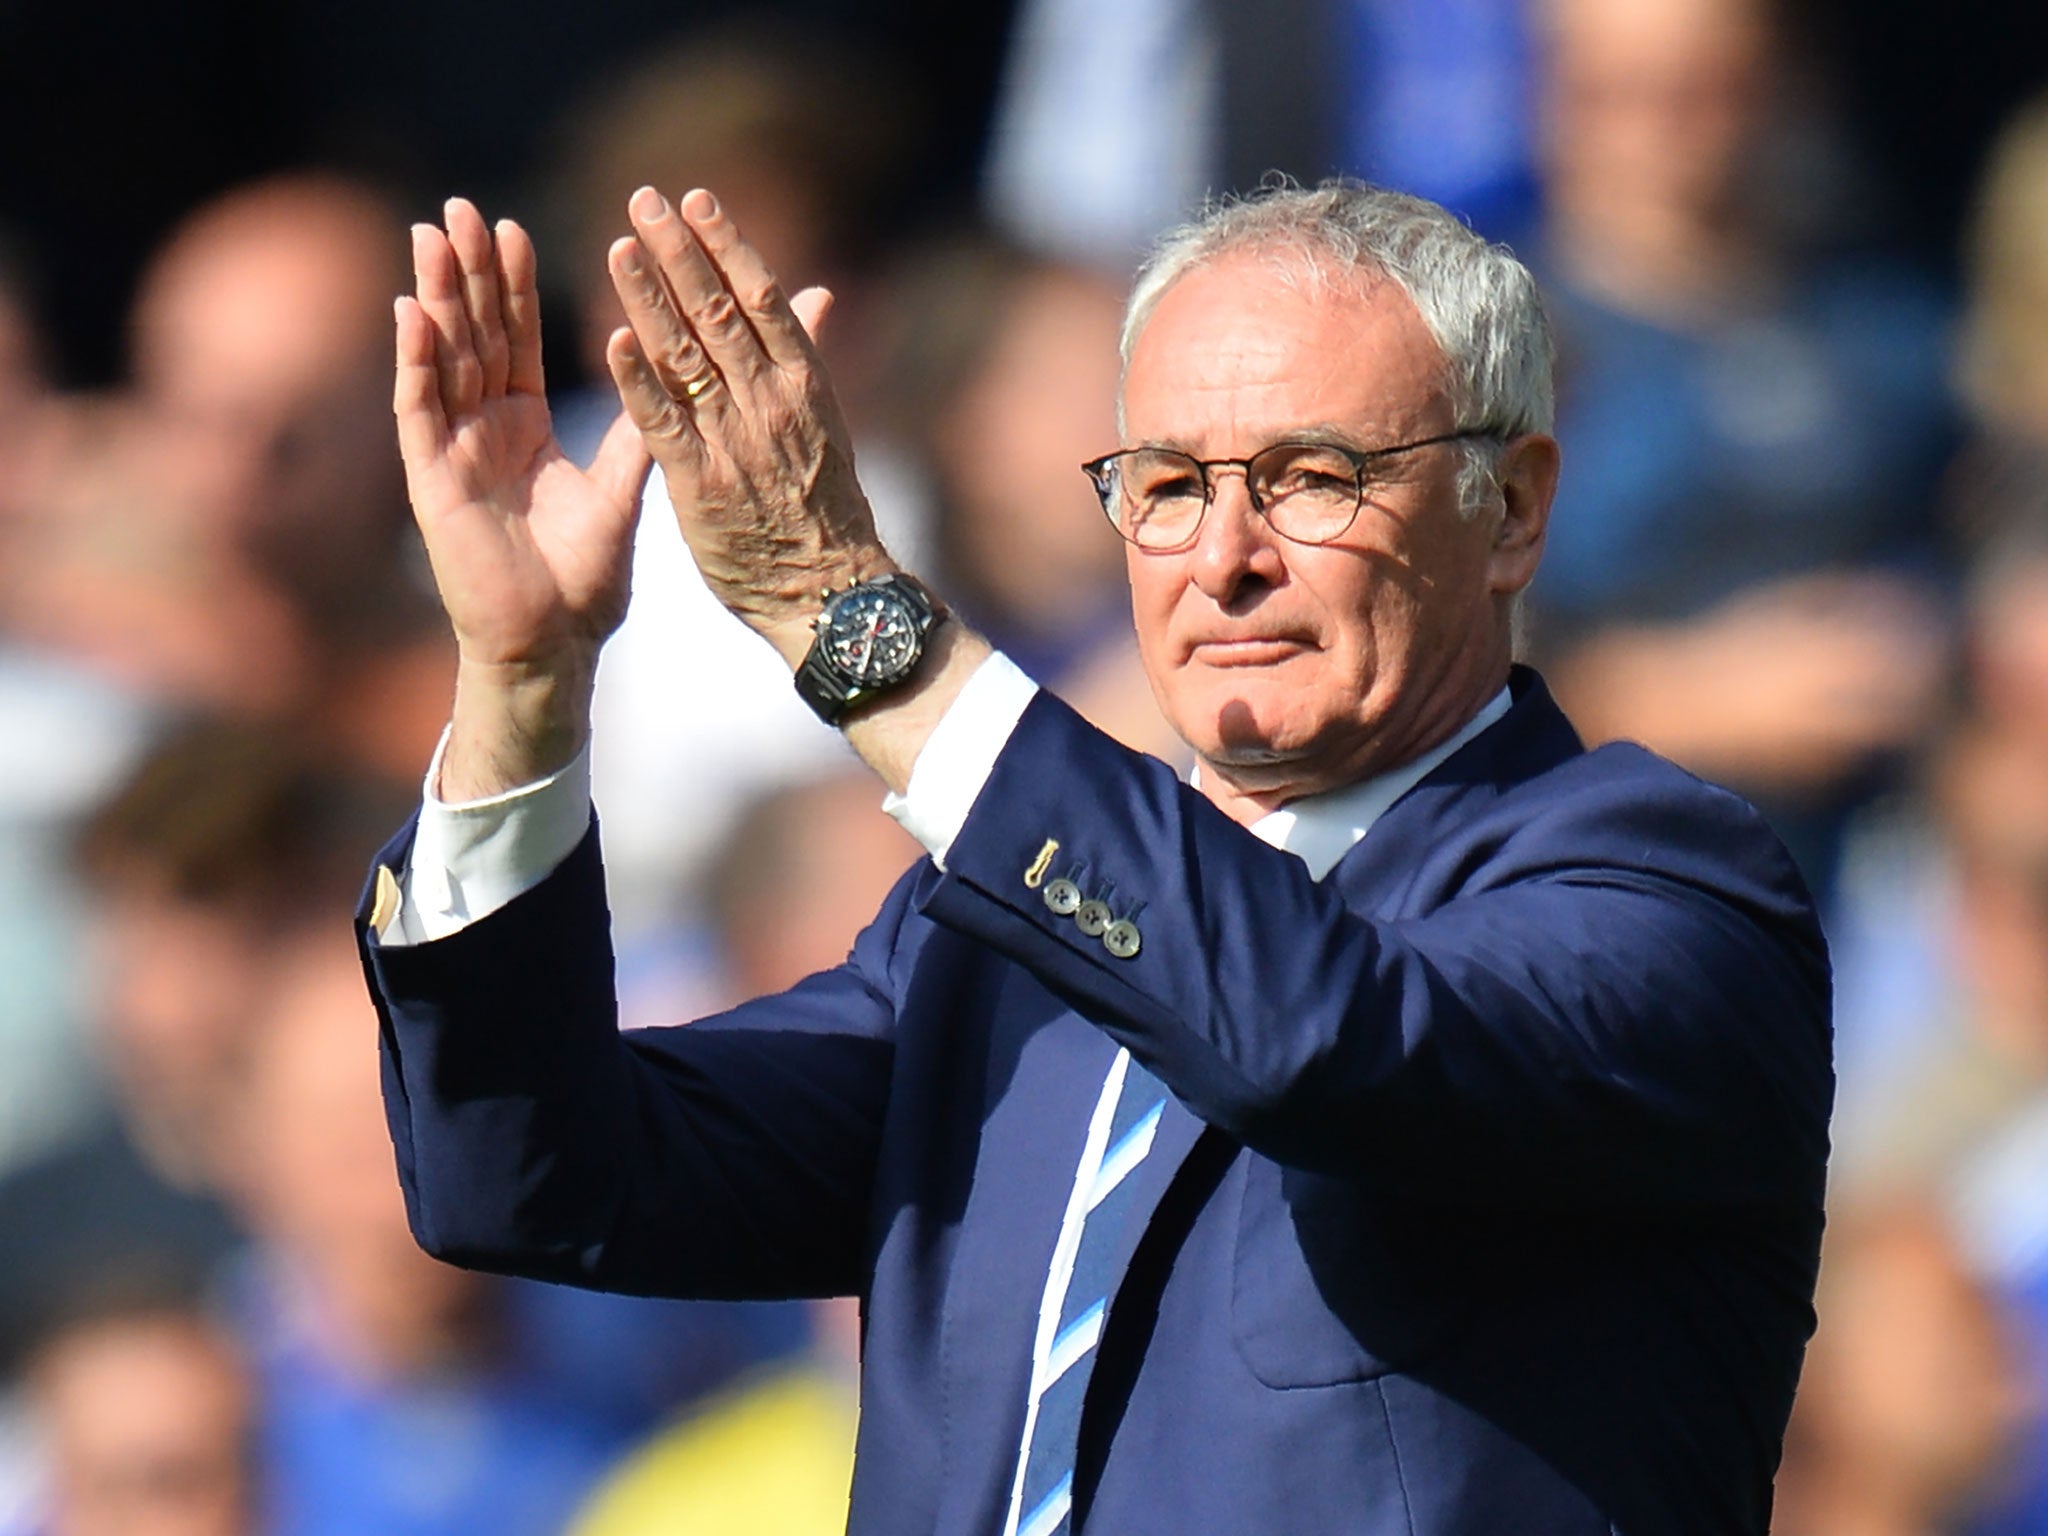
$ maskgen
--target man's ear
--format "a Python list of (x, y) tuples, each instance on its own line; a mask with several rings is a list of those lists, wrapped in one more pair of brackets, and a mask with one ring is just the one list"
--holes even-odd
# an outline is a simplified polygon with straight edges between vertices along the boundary
[(1490, 557), (1489, 578), (1492, 590), (1503, 595), (1521, 592), (1534, 577), (1543, 550), (1550, 511), (1558, 480), (1560, 453), (1556, 439), (1546, 434), (1530, 433), (1510, 439), (1500, 453), (1494, 476), (1502, 497), (1502, 511)]

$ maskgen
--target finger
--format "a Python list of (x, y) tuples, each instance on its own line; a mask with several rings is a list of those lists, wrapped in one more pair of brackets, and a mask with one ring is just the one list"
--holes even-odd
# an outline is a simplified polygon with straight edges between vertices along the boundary
[(401, 453), (410, 474), (419, 472), (442, 452), (449, 435), (441, 396), (433, 324), (415, 298), (401, 295), (394, 303), (396, 358), (393, 404)]
[(697, 189), (685, 195), (678, 209), (711, 265), (721, 273), (724, 287), (734, 299), (749, 336), (773, 362), (782, 367), (794, 367), (812, 360), (814, 331), (794, 309), (774, 273), (709, 191)]
[(623, 410), (607, 431), (589, 469), (592, 480), (605, 495), (633, 509), (636, 517), (642, 499), (645, 482), (653, 462), (643, 431)]
[(836, 299), (829, 289), (814, 286), (802, 290), (790, 301), (792, 311), (814, 346), (818, 344)]
[(771, 362), (720, 270), (676, 211), (653, 188), (642, 187), (629, 202), (629, 215), (642, 244), (655, 260), (675, 302), (675, 308), (728, 383), (752, 379), (766, 371)]
[(460, 270), (465, 312), (482, 370), (481, 392), (488, 398), (503, 395), (507, 372), (507, 345), (501, 303), (500, 280), (492, 236), (474, 205), (465, 198), (449, 198), (444, 206), (444, 219)]
[(444, 232), (430, 224), (413, 225), (413, 257), (418, 301), (434, 332), (438, 385), (444, 410), (450, 418), (474, 411), (481, 395), (482, 367), (472, 343), (457, 259)]
[(636, 332), (627, 327), (613, 331), (607, 346), (606, 359), (625, 414), (641, 434), (652, 455), (662, 464), (666, 473), (678, 468), (693, 473), (705, 446), (689, 410), (668, 390), (646, 354)]
[(637, 354), (648, 363), (655, 385), (672, 400), (688, 400), (691, 410), (712, 410), (728, 402), (719, 371), (705, 352), (693, 330), (682, 320), (659, 269), (640, 240), (629, 235), (614, 242), (609, 254), (609, 269), (637, 345)]
[(518, 223), (507, 218), (496, 225), (498, 263), (507, 346), (507, 388), (514, 393), (544, 394), (539, 297), (537, 286), (537, 262), (531, 239)]

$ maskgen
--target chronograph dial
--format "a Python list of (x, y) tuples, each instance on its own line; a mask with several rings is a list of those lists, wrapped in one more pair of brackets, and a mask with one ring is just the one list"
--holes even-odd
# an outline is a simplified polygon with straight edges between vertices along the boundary
[(897, 575), (859, 584), (829, 596), (815, 624), (816, 637), (796, 675), (797, 691), (825, 721), (835, 724), (852, 709), (908, 680), (922, 656), (927, 636), (944, 615), (929, 594), (911, 578)]

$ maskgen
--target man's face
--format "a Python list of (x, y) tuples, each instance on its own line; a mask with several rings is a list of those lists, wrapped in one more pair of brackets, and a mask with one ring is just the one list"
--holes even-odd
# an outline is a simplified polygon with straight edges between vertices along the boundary
[[(1458, 507), (1459, 446), (1445, 443), (1375, 461), (1356, 522), (1330, 545), (1301, 545), (1277, 535), (1249, 503), (1242, 474), (1223, 470), (1194, 545), (1175, 554), (1127, 553), (1140, 652), (1164, 713), (1205, 764), (1205, 790), (1251, 794), (1270, 804), (1355, 781), (1408, 760), (1455, 731), (1503, 682), (1509, 654), (1508, 600), (1533, 574), (1549, 483), (1533, 499), (1517, 491), (1467, 518)], [(1442, 357), (1407, 296), (1387, 281), (1365, 291), (1290, 283), (1260, 256), (1231, 256), (1192, 271), (1169, 287), (1139, 336), (1125, 379), (1126, 442), (1175, 448), (1202, 459), (1241, 459), (1306, 433), (1366, 451), (1460, 429), (1442, 387)], [(1556, 464), (1549, 439), (1524, 439), (1547, 467)], [(1510, 449), (1508, 460), (1519, 465), (1530, 450)]]

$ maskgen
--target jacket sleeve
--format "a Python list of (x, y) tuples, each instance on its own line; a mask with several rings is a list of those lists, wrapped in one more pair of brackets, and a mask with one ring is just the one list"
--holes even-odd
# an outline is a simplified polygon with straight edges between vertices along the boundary
[[(1280, 1163), (1346, 1175), (1368, 1170), (1439, 1198), (1609, 1204), (1816, 1200), (1832, 1091), (1826, 957), (1808, 898), (1776, 840), (1746, 805), (1632, 749), (1583, 757), (1514, 807), (1502, 796), (1487, 825), (1466, 825), (1424, 860), (1449, 861), (1448, 898), (1391, 920), (1353, 910), (1339, 887), (1229, 821), (1160, 765), (1114, 744), (1044, 695), (1025, 714), (953, 848), (927, 914), (1012, 956), (1131, 1050), (1200, 1118)], [(1138, 930), (1137, 952), (1119, 955), (1046, 889), (1061, 874)]]
[[(595, 823), (573, 855), (542, 884), (452, 937), (413, 947), (382, 947), (358, 923), (359, 943), (379, 1013), (385, 1104), (410, 1222), (427, 1251), (464, 1265), (613, 1290), (710, 1298), (779, 1298), (856, 1293), (862, 1282), (871, 1185), (891, 1066), (893, 1009), (885, 985), (889, 947), (907, 899), (901, 886), (846, 963), (785, 993), (685, 1027), (618, 1031), (608, 917)], [(404, 856), (405, 834), (382, 855), (387, 866)]]

